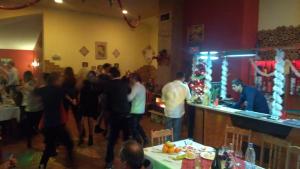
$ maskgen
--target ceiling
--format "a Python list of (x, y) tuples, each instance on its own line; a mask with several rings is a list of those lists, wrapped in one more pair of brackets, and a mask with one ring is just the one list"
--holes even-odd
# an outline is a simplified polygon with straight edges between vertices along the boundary
[[(46, 7), (54, 8), (63, 9), (81, 12), (88, 13), (97, 14), (105, 16), (116, 17), (121, 18), (122, 16), (121, 11), (117, 2), (117, 0), (112, 0), (113, 4), (111, 7), (108, 0), (64, 0), (64, 3), (60, 4), (54, 2), (54, 0), (41, 0), (38, 5), (40, 5)], [(128, 10), (128, 16), (131, 17), (136, 17), (140, 15), (143, 18), (141, 19), (148, 18), (153, 16), (157, 16), (159, 12), (159, 0), (121, 0), (124, 9)]]
[(28, 15), (30, 16), (25, 16), (9, 18), (0, 20), (0, 49), (8, 49), (27, 50), (33, 50), (40, 34), (41, 34), (42, 30), (42, 16), (40, 15)]

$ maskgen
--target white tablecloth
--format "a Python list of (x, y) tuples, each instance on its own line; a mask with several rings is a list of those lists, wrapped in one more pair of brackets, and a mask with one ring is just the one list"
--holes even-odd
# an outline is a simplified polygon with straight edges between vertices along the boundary
[[(146, 158), (150, 160), (153, 166), (153, 168), (158, 169), (181, 169), (182, 163), (182, 161), (180, 160), (173, 160), (172, 157), (176, 157), (176, 155), (172, 155), (164, 153), (162, 153), (162, 146), (164, 145), (157, 145), (159, 146), (147, 147), (149, 148), (144, 148), (144, 153)], [(186, 144), (187, 143), (197, 149), (201, 149), (201, 147), (205, 147), (204, 146), (198, 143), (188, 140), (182, 140), (180, 141), (174, 142), (176, 146), (185, 146)], [(257, 166), (256, 169), (264, 169), (262, 168)]]
[(4, 104), (0, 105), (0, 121), (3, 121), (15, 119), (19, 122), (20, 120), (20, 111), (19, 107), (11, 105), (2, 105)]

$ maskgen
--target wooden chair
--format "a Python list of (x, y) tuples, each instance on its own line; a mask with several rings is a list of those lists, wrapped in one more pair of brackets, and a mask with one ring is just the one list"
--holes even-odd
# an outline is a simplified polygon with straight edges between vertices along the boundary
[[(285, 169), (300, 169), (300, 147), (294, 146), (290, 146), (288, 149), (287, 156), (286, 160)], [(296, 159), (291, 160), (294, 154), (295, 158)]]
[[(277, 138), (267, 135), (263, 135), (262, 138), (261, 150), (260, 155), (260, 163), (259, 161), (260, 166), (262, 166), (269, 169), (281, 169), (285, 167), (284, 163), (281, 162), (285, 160), (281, 160), (287, 155), (287, 152), (288, 148), (291, 144), (287, 141)], [(265, 155), (266, 155), (265, 150), (268, 149), (268, 161), (265, 165), (264, 163)]]
[(243, 142), (247, 142), (249, 143), (251, 139), (251, 130), (247, 130), (231, 126), (226, 126), (225, 133), (225, 138), (224, 145), (228, 146), (231, 142), (233, 145), (233, 150), (236, 151), (241, 151), (242, 149), (242, 144)]
[(153, 147), (154, 145), (155, 140), (157, 140), (157, 145), (160, 144), (162, 144), (167, 141), (168, 137), (172, 138), (171, 139), (170, 141), (173, 141), (173, 128), (169, 129), (157, 130), (156, 131), (152, 130), (151, 133), (151, 143)]

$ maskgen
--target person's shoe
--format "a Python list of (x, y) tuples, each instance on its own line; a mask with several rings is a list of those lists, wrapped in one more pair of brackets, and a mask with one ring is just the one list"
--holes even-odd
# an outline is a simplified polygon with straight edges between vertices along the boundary
[(144, 147), (149, 144), (149, 140), (146, 138), (142, 139), (144, 140), (143, 143), (143, 145)]
[(32, 148), (32, 144), (31, 140), (28, 140), (27, 143), (27, 148), (31, 149)]
[(76, 145), (81, 146), (84, 142), (83, 138), (79, 138), (78, 144)]
[(88, 142), (88, 146), (94, 145), (93, 144), (93, 136), (89, 136)]
[(59, 154), (55, 151), (57, 150), (50, 152), (49, 156), (50, 154), (50, 157), (54, 157), (58, 155)]
[(107, 129), (103, 131), (103, 136), (106, 137), (107, 137), (107, 133), (108, 133)]
[(106, 163), (105, 168), (106, 169), (113, 169), (113, 164), (111, 163)]
[(38, 167), (38, 169), (46, 169), (45, 165), (44, 164), (40, 164)]
[(94, 129), (95, 133), (100, 133), (106, 131), (103, 129), (98, 125), (94, 127), (96, 128)]

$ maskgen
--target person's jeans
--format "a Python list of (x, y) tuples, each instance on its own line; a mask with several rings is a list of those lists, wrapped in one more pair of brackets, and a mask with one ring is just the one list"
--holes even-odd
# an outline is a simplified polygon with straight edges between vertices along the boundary
[(123, 140), (125, 141), (129, 139), (129, 137), (128, 118), (124, 117), (114, 117), (109, 119), (109, 126), (110, 128), (108, 137), (107, 148), (106, 156), (105, 160), (108, 164), (113, 162), (114, 158), (114, 148), (119, 136), (119, 133), (122, 129), (123, 133)]
[[(133, 139), (134, 139), (141, 144), (146, 142), (148, 141), (145, 132), (140, 124), (140, 121), (143, 115), (144, 114), (131, 114), (130, 121), (131, 130)], [(142, 136), (142, 140), (141, 138)]]
[(174, 141), (176, 141), (180, 140), (181, 132), (182, 122), (182, 118), (172, 118), (166, 117), (165, 123), (165, 127), (166, 129), (170, 129), (173, 128)]

